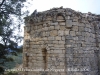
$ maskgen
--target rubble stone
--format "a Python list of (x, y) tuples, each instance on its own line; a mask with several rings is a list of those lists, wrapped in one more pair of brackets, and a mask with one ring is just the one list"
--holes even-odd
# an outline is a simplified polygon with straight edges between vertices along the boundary
[(99, 56), (100, 48), (100, 15), (96, 15), (91, 13), (83, 13), (75, 11), (69, 8), (65, 8), (61, 7), (59, 8), (54, 8), (46, 11), (40, 12), (38, 12), (27, 17), (25, 17), (24, 37), (23, 54), (23, 68), (38, 69), (44, 69), (42, 70), (49, 69), (55, 70), (58, 69), (64, 69), (64, 71), (54, 72), (56, 71), (25, 71), (23, 75), (65, 75), (100, 75), (100, 64), (99, 66), (100, 58), (100, 54)]

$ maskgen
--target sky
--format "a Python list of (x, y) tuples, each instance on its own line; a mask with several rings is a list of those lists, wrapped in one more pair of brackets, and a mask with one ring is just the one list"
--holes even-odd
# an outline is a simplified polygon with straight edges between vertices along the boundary
[[(38, 12), (39, 10), (39, 12), (42, 11), (40, 12), (47, 10), (48, 10), (54, 7), (59, 7), (63, 6), (65, 8), (71, 8), (71, 9), (85, 13), (91, 12), (92, 13), (96, 14), (100, 14), (100, 0), (33, 0), (31, 3), (30, 7), (28, 7), (28, 9), (30, 12), (31, 14), (36, 8)], [(31, 0), (28, 0), (29, 3)]]

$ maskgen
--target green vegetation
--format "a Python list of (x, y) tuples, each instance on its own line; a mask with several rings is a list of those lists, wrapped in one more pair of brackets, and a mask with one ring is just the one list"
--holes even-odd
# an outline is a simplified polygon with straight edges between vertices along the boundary
[(18, 75), (18, 73), (16, 72), (9, 72), (6, 74), (3, 75)]
[(19, 53), (18, 56), (10, 55), (8, 56), (11, 57), (15, 60), (14, 61), (6, 62), (5, 65), (6, 68), (9, 69), (15, 68), (16, 66), (22, 64), (22, 53)]
[[(18, 48), (18, 42), (22, 40), (23, 38), (23, 37), (19, 35), (19, 32), (21, 32), (21, 29), (20, 28), (23, 21), (22, 20), (22, 16), (26, 14), (28, 14), (24, 12), (24, 14), (21, 10), (24, 6), (24, 2), (26, 2), (26, 0), (0, 0), (0, 75), (3, 73), (4, 73), (4, 65), (7, 64), (12, 64), (11, 62), (12, 62), (14, 57), (14, 59), (17, 57), (11, 56), (10, 58), (9, 54), (12, 55), (17, 55), (18, 52), (23, 52), (22, 51), (22, 50), (20, 51)], [(10, 67), (10, 68), (14, 66), (9, 65)], [(15, 31), (20, 31), (16, 33)], [(13, 64), (16, 64), (15, 62), (15, 60)], [(19, 61), (18, 63), (20, 63)]]

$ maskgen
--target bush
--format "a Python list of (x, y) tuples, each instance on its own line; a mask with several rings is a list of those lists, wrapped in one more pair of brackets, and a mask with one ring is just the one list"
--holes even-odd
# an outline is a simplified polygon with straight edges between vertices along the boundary
[(3, 75), (18, 75), (18, 73), (16, 72), (9, 72), (5, 74)]

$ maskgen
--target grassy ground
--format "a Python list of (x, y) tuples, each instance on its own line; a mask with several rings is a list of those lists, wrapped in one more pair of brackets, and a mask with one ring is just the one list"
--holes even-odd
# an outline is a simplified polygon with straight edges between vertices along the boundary
[(19, 53), (18, 56), (16, 56), (12, 55), (14, 56), (10, 55), (8, 56), (11, 57), (15, 60), (12, 62), (7, 62), (6, 61), (5, 66), (7, 69), (11, 69), (15, 67), (17, 66), (15, 65), (19, 65), (22, 64), (22, 53)]

